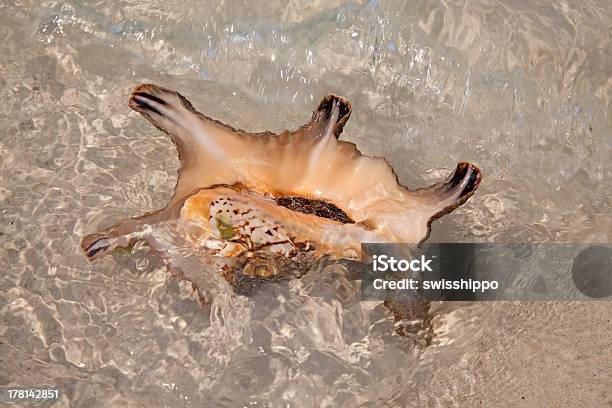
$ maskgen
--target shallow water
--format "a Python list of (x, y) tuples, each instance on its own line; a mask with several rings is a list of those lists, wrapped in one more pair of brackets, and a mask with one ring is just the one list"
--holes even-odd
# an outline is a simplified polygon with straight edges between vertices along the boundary
[(477, 242), (610, 242), (612, 194), (612, 4), (608, 1), (472, 1), (268, 2), (247, 2), (139, 1), (43, 2), (2, 0), (0, 4), (0, 262), (0, 362), (0, 385), (59, 385), (65, 394), (56, 406), (94, 407), (195, 406), (301, 407), (306, 406), (612, 406), (612, 304), (606, 302), (446, 304), (436, 306), (434, 345), (419, 353), (393, 334), (393, 319), (379, 303), (359, 301), (358, 283), (347, 280), (341, 270), (320, 270), (287, 285), (273, 285), (249, 300), (222, 290), (207, 311), (199, 305), (190, 285), (176, 280), (145, 249), (88, 264), (79, 249), (80, 238), (100, 226), (164, 206), (172, 193), (178, 161), (170, 140), (127, 107), (128, 92), (136, 83), (148, 81), (181, 91), (204, 113), (248, 131), (279, 130), (301, 126), (322, 96), (332, 91), (350, 99), (355, 109), (342, 138), (355, 142), (364, 153), (387, 157), (404, 185), (415, 188), (439, 180), (461, 160), (475, 162), (486, 177), (473, 199), (434, 225), (431, 240)]

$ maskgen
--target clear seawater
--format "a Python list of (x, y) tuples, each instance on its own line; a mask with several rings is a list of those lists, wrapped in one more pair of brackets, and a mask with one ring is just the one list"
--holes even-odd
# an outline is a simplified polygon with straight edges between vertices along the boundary
[(133, 255), (109, 257), (88, 265), (78, 246), (81, 236), (125, 218), (163, 207), (173, 191), (178, 161), (172, 142), (126, 106), (129, 92), (139, 82), (153, 82), (182, 92), (205, 114), (249, 131), (278, 130), (303, 125), (322, 96), (331, 92), (348, 97), (355, 108), (342, 138), (355, 142), (365, 154), (387, 157), (403, 184), (415, 189), (443, 178), (460, 161), (471, 161), (482, 169), (485, 180), (470, 202), (434, 224), (431, 240), (470, 242), (610, 242), (612, 194), (612, 2), (606, 0), (299, 1), (144, 1), (130, 0), (67, 1), (0, 0), (0, 386), (58, 385), (64, 392), (56, 407), (383, 407), (535, 407), (612, 406), (612, 302), (521, 302), (434, 304), (435, 344), (419, 352), (393, 333), (393, 317), (377, 302), (360, 302), (358, 284), (335, 271), (319, 271), (285, 285), (272, 285), (250, 299), (220, 292), (207, 311), (197, 302), (191, 286), (170, 276), (160, 261), (137, 249)]

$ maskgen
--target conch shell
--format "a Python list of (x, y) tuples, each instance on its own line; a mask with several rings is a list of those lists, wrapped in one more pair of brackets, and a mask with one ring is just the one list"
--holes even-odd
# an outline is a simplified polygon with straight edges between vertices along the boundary
[[(143, 84), (135, 87), (128, 105), (170, 136), (177, 148), (181, 165), (173, 197), (164, 209), (122, 222), (108, 229), (83, 238), (82, 247), (88, 259), (99, 257), (118, 247), (126, 247), (138, 240), (146, 240), (152, 249), (166, 259), (171, 267), (180, 264), (180, 255), (187, 248), (202, 256), (221, 259), (267, 259), (263, 263), (240, 263), (242, 273), (260, 278), (275, 277), (283, 266), (269, 260), (299, 262), (325, 257), (336, 259), (354, 259), (359, 257), (361, 242), (421, 243), (429, 236), (431, 222), (461, 205), (473, 194), (482, 179), (479, 170), (471, 164), (460, 162), (447, 180), (427, 188), (411, 191), (401, 185), (389, 164), (383, 159), (363, 156), (354, 144), (338, 139), (351, 113), (351, 104), (340, 96), (330, 95), (323, 99), (308, 123), (294, 131), (253, 133), (238, 130), (197, 112), (189, 101), (178, 93), (152, 84)], [(227, 273), (227, 265), (222, 266), (223, 276), (234, 285), (237, 281), (232, 273)]]

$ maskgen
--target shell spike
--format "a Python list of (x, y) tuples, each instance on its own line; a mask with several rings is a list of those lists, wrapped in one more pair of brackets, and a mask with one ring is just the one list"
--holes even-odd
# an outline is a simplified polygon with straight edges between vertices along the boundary
[(455, 169), (446, 180), (421, 190), (417, 190), (415, 194), (429, 203), (433, 213), (432, 217), (434, 220), (450, 212), (465, 202), (468, 198), (472, 196), (482, 180), (482, 176), (480, 170), (475, 165), (465, 162), (460, 162)]
[(330, 94), (323, 98), (318, 107), (314, 112), (311, 121), (312, 124), (319, 123), (325, 124), (325, 136), (333, 134), (337, 139), (341, 133), (351, 114), (352, 107), (349, 101), (339, 96), (332, 94)]

